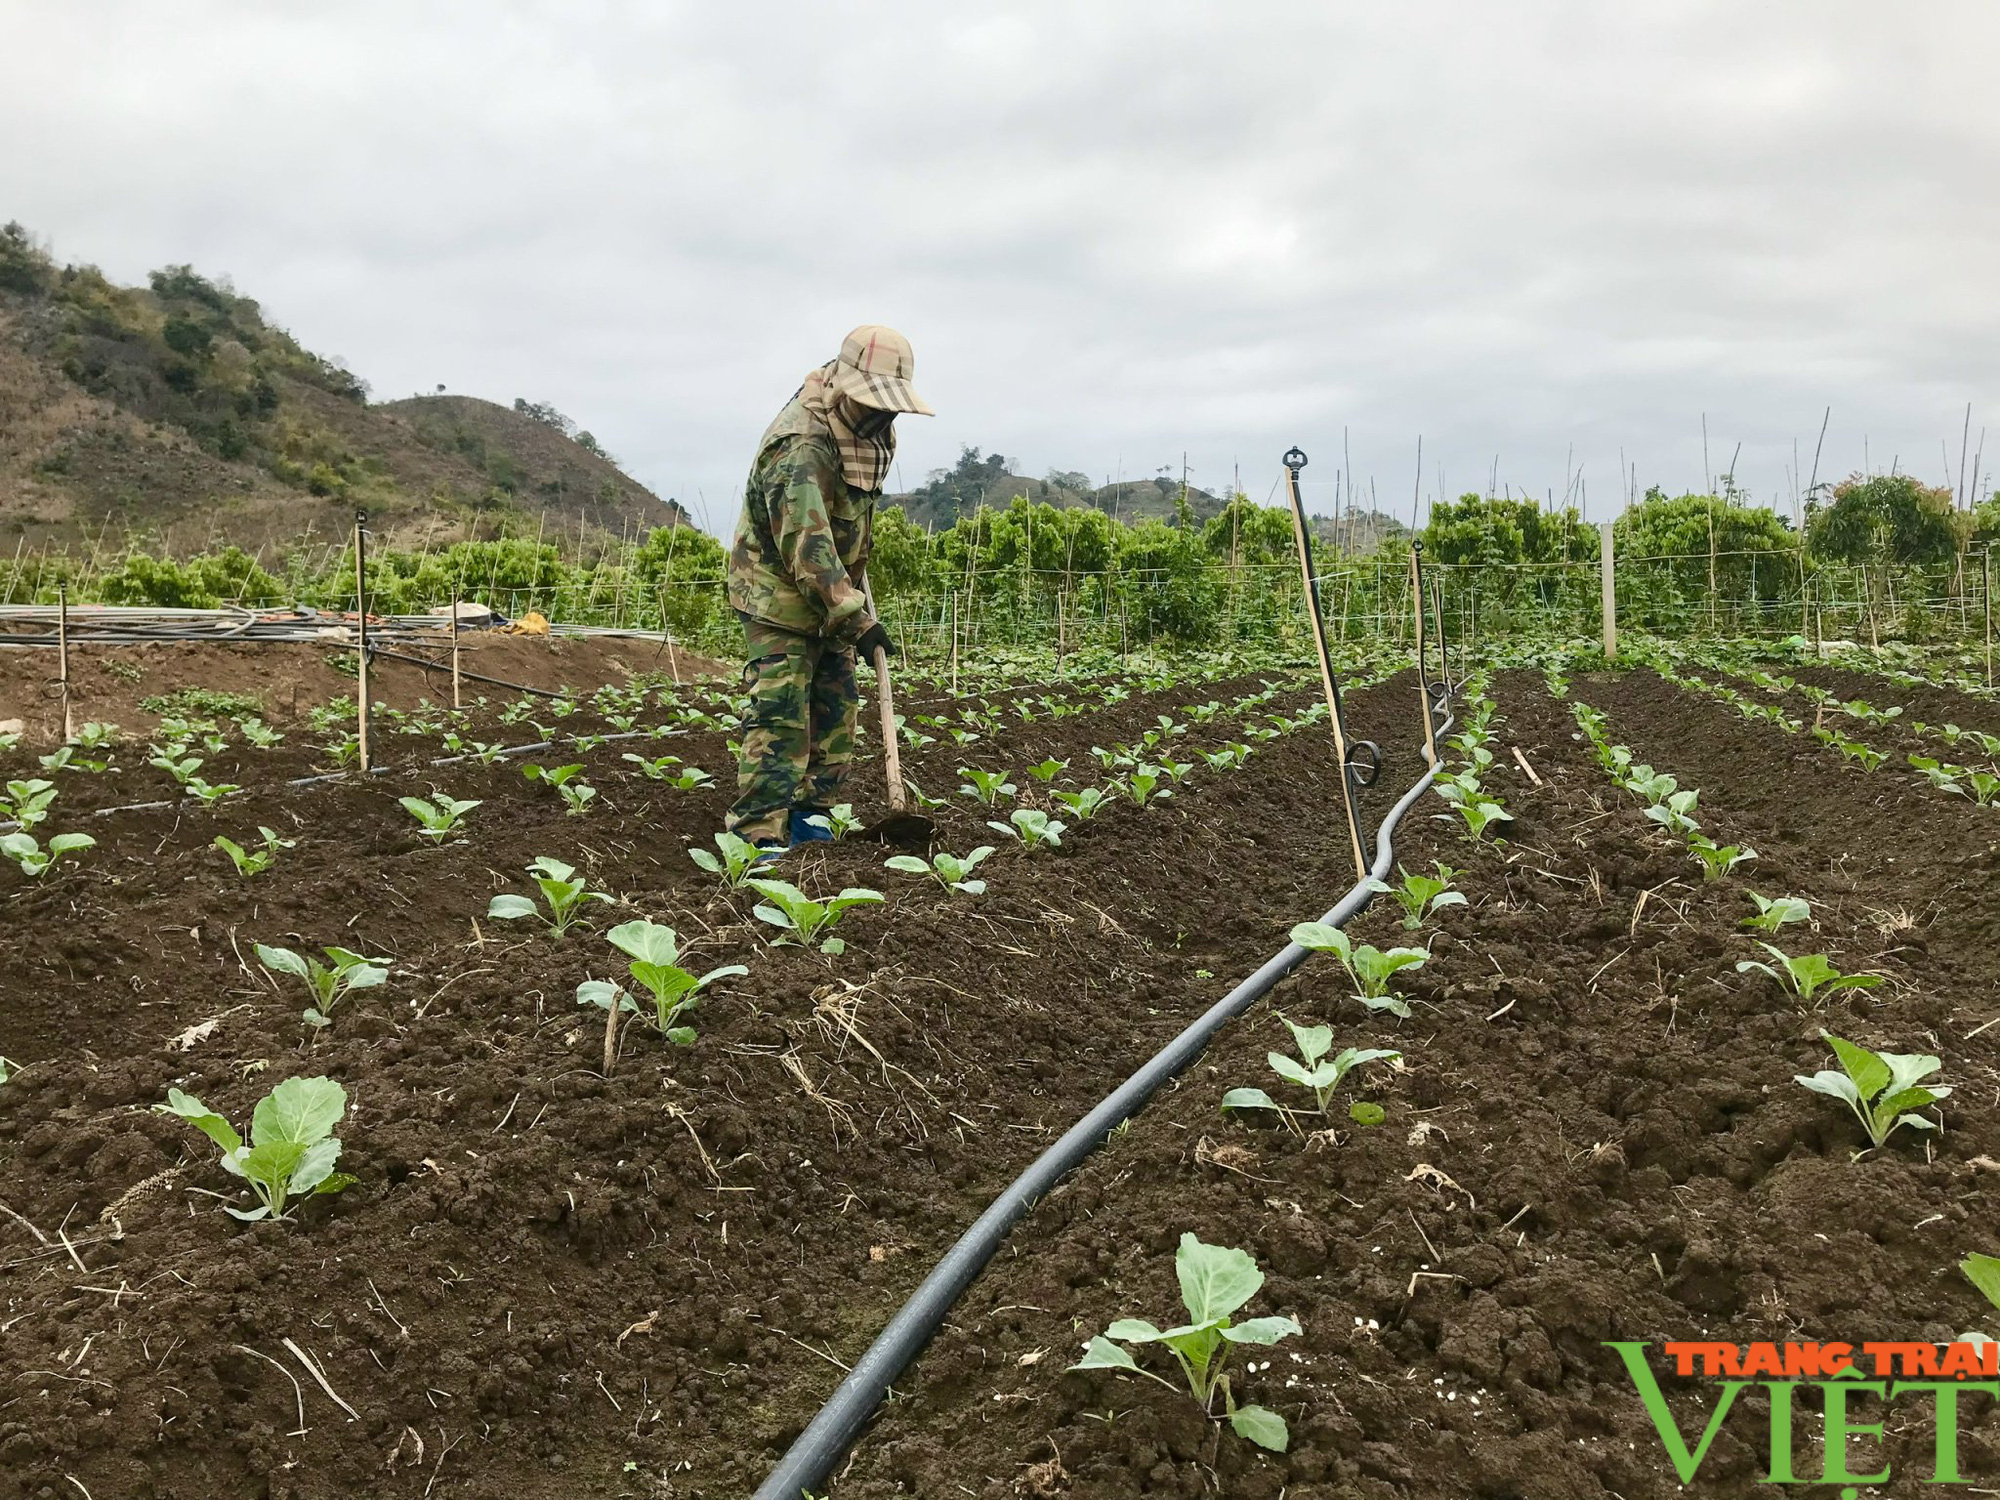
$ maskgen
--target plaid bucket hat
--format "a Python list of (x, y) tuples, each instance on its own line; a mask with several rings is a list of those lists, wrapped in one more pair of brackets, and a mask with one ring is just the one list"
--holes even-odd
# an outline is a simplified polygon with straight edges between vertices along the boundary
[(910, 383), (915, 366), (909, 340), (893, 329), (879, 325), (863, 325), (848, 334), (832, 367), (829, 383), (835, 392), (865, 406), (884, 411), (932, 415), (934, 410), (917, 395)]

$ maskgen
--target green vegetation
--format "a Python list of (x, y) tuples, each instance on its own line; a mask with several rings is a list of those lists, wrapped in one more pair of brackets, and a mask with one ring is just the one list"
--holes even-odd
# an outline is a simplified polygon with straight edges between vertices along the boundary
[(287, 948), (255, 943), (255, 955), (268, 972), (296, 977), (305, 984), (314, 1004), (303, 1013), (303, 1019), (315, 1029), (330, 1025), (331, 1012), (352, 991), (377, 987), (387, 981), (391, 958), (370, 958), (341, 946), (325, 946), (326, 962)]
[(817, 945), (822, 953), (833, 956), (844, 952), (845, 940), (829, 934), (848, 911), (859, 906), (880, 904), (884, 898), (879, 892), (863, 888), (845, 888), (836, 896), (819, 901), (805, 896), (797, 886), (781, 880), (752, 878), (746, 883), (766, 900), (753, 908), (754, 916), (779, 930), (773, 944)]
[[(696, 1038), (695, 1030), (677, 1022), (698, 1005), (700, 992), (719, 979), (747, 974), (747, 968), (741, 965), (722, 966), (698, 976), (680, 966), (679, 938), (673, 928), (647, 920), (635, 920), (612, 928), (606, 939), (631, 959), (627, 973), (649, 995), (653, 1003), (651, 1017), (663, 1038), (677, 1045), (692, 1045)], [(587, 980), (577, 986), (576, 1002), (635, 1014), (640, 1010), (632, 995), (612, 981)]]
[[(1281, 1015), (1280, 1019), (1291, 1032), (1300, 1056), (1296, 1059), (1273, 1050), (1266, 1055), (1270, 1068), (1286, 1081), (1313, 1092), (1317, 1113), (1326, 1115), (1331, 1097), (1347, 1074), (1356, 1067), (1369, 1062), (1397, 1058), (1402, 1054), (1395, 1050), (1346, 1048), (1328, 1060), (1332, 1042), (1331, 1028), (1322, 1025), (1302, 1026)], [(1223, 1098), (1220, 1107), (1226, 1110), (1246, 1108), (1284, 1109), (1263, 1089), (1244, 1087), (1230, 1090)]]
[(1283, 1417), (1261, 1406), (1236, 1403), (1225, 1364), (1236, 1346), (1270, 1346), (1303, 1329), (1289, 1316), (1260, 1317), (1237, 1323), (1230, 1317), (1260, 1291), (1265, 1277), (1243, 1250), (1204, 1244), (1191, 1233), (1183, 1233), (1176, 1256), (1176, 1272), (1188, 1321), (1164, 1331), (1144, 1319), (1125, 1318), (1113, 1322), (1104, 1334), (1091, 1338), (1082, 1360), (1068, 1368), (1072, 1371), (1106, 1370), (1149, 1378), (1173, 1390), (1180, 1387), (1141, 1367), (1120, 1344), (1162, 1344), (1180, 1368), (1188, 1393), (1212, 1419), (1216, 1395), (1223, 1399), (1223, 1416), (1237, 1434), (1271, 1451), (1284, 1452), (1290, 1439)]
[(1843, 1071), (1823, 1070), (1811, 1075), (1795, 1075), (1795, 1081), (1810, 1090), (1839, 1099), (1848, 1104), (1868, 1136), (1871, 1148), (1880, 1148), (1896, 1129), (1903, 1126), (1926, 1131), (1937, 1129), (1932, 1121), (1909, 1111), (1927, 1108), (1952, 1094), (1950, 1086), (1922, 1084), (1943, 1065), (1936, 1056), (1875, 1053), (1823, 1030), (1822, 1038), (1831, 1046)]
[(223, 1117), (177, 1087), (169, 1090), (167, 1103), (153, 1106), (157, 1112), (174, 1115), (187, 1121), (222, 1149), (220, 1164), (228, 1173), (243, 1179), (260, 1203), (250, 1211), (225, 1205), (225, 1211), (243, 1221), (285, 1220), (288, 1201), (298, 1197), (338, 1193), (357, 1179), (334, 1170), (343, 1145), (332, 1133), (347, 1109), (345, 1089), (327, 1077), (287, 1079), (279, 1084), (254, 1106), (248, 1146)]
[(611, 903), (612, 898), (605, 893), (589, 890), (587, 881), (576, 876), (575, 868), (550, 856), (540, 856), (527, 867), (550, 912), (546, 917), (532, 899), (514, 894), (499, 894), (490, 899), (487, 915), (490, 919), (513, 920), (532, 918), (543, 921), (550, 929), (552, 936), (559, 938), (579, 919), (589, 902)]

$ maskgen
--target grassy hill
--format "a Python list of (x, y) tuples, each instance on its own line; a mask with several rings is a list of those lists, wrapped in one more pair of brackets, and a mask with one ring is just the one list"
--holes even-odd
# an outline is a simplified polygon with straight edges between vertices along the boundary
[[(989, 509), (1004, 509), (1016, 495), (1062, 508), (1090, 505), (1125, 522), (1149, 518), (1172, 521), (1178, 514), (1183, 491), (1179, 480), (1163, 477), (1126, 480), (1094, 487), (1085, 474), (1055, 471), (1041, 480), (1010, 472), (1008, 460), (998, 453), (982, 456), (977, 448), (965, 447), (954, 469), (934, 471), (923, 485), (907, 493), (887, 496), (887, 503), (899, 505), (916, 524), (931, 529), (947, 528), (960, 518), (971, 516), (982, 504)], [(1197, 522), (1206, 521), (1224, 509), (1226, 498), (1192, 486), (1187, 489), (1188, 508)]]
[(183, 265), (153, 272), (146, 288), (116, 286), (92, 266), (58, 266), (15, 224), (0, 229), (0, 539), (31, 548), (46, 542), (143, 542), (178, 554), (229, 541), (251, 548), (345, 531), (357, 506), (368, 509), (375, 530), (394, 542), (580, 530), (622, 535), (687, 521), (687, 513), (627, 476), (591, 439), (549, 407), (442, 394), (373, 404), (365, 383), (266, 321), (257, 303)]

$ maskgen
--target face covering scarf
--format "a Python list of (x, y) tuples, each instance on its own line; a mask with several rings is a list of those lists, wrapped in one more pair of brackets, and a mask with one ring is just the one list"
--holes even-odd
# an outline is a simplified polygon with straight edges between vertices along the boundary
[(894, 413), (874, 411), (835, 394), (830, 383), (833, 361), (807, 374), (799, 396), (806, 410), (830, 428), (841, 458), (844, 479), (852, 486), (869, 492), (882, 488), (895, 453)]

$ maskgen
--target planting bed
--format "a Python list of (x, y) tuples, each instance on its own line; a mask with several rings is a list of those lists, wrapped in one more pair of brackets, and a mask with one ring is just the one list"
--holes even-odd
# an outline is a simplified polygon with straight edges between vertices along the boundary
[[(87, 820), (100, 845), (36, 883), (0, 866), (9, 942), (0, 974), (0, 1053), (26, 1066), (1, 1088), (0, 1228), (0, 1494), (163, 1497), (744, 1497), (942, 1251), (1035, 1154), (1352, 882), (1323, 725), (1260, 743), (1242, 771), (1196, 768), (1165, 802), (1112, 805), (1035, 855), (984, 826), (995, 813), (956, 796), (939, 812), (941, 848), (996, 844), (977, 899), (883, 868), (884, 850), (850, 840), (795, 857), (784, 873), (813, 894), (870, 885), (888, 898), (845, 919), (840, 956), (770, 945), (751, 904), (693, 866), (729, 799), (724, 736), (711, 730), (526, 758), (584, 765), (601, 796), (579, 817), (507, 761), (428, 768), (437, 744), (388, 739), (391, 775), (286, 788), (317, 760), (304, 738), (217, 764), (247, 789), (210, 812), (175, 806)], [(1992, 895), (1999, 816), (1828, 766), (1821, 747), (1643, 673), (1578, 676), (1570, 686), (1636, 754), (1699, 788), (1706, 829), (1760, 855), (1716, 884), (1608, 778), (1541, 676), (1510, 671), (1493, 683), (1507, 843), (1471, 845), (1430, 795), (1403, 825), (1401, 862), (1454, 864), (1468, 902), (1405, 935), (1392, 905), (1356, 922), (1358, 939), (1429, 943), (1428, 964), (1399, 976), (1414, 1017), (1363, 1011), (1331, 958), (1314, 958), (1022, 1222), (834, 1478), (833, 1496), (1654, 1496), (1679, 1487), (1606, 1339), (1940, 1339), (1995, 1321), (1954, 1266), (1969, 1250), (2000, 1251), (1993, 1210), (2000, 1084)], [(1237, 1392), (1288, 1419), (1290, 1452), (1261, 1451), (1154, 1383), (1064, 1369), (1114, 1317), (1173, 1318), (1173, 1246), (1187, 1232), (1251, 1251), (1269, 1278), (1248, 1313), (1294, 1315), (1305, 1329), (1238, 1368)], [(906, 750), (907, 772), (932, 794), (957, 786), (957, 766), (1012, 770), (1024, 804), (1049, 805), (1025, 765), (1067, 759), (1057, 790), (1103, 781), (1090, 748), (1134, 741), (1166, 713), (1206, 750), (1241, 738), (1242, 715), (1191, 722), (1185, 706), (1263, 692), (1261, 677), (1047, 689), (1088, 712), (987, 724), (977, 742)], [(343, 1194), (300, 1204), (293, 1223), (238, 1225), (211, 1195), (246, 1201), (199, 1134), (149, 1107), (179, 1086), (237, 1122), (275, 1081), (324, 1073), (347, 1086)], [(576, 984), (624, 972), (601, 929), (641, 914), (677, 928), (697, 969), (745, 964), (705, 994), (689, 1049), (633, 1024), (604, 1076), (604, 1012), (574, 1003)], [(1946, 1129), (1851, 1161), (1859, 1127), (1790, 1077), (1828, 1065), (1821, 1024), (1869, 1045), (1944, 1057)], [(1274, 1011), (1406, 1056), (1353, 1074), (1327, 1134), (1216, 1108), (1231, 1086), (1279, 1087), (1262, 1058), (1288, 1038)], [(1806, 1008), (1751, 972), (1745, 888), (1810, 899), (1819, 931), (1779, 940), (1886, 981)], [(317, 1033), (255, 963), (251, 944), (342, 945), (394, 960), (387, 984), (352, 995)], [(624, 903), (559, 939), (484, 916), (536, 855), (559, 856)], [(1389, 749), (1368, 826), (1420, 771), (1409, 674), (1351, 696), (1352, 726)], [(1696, 1493), (1749, 1493), (1764, 1458), (1741, 1416), (1717, 1438)], [(480, 800), (461, 840), (429, 845), (395, 799), (433, 787)], [(247, 884), (209, 844), (263, 823), (299, 841)], [(633, 748), (708, 768), (718, 786), (679, 792), (639, 778), (619, 757)], [(1963, 1465), (2000, 1483), (2000, 1417), (1967, 1402)], [(64, 774), (63, 811), (174, 792), (135, 769), (110, 790)], [(1927, 1455), (1930, 1425), (1898, 1413), (1888, 1450), (1906, 1475)], [(1348, 1122), (1349, 1095), (1385, 1106), (1380, 1127)], [(964, 702), (913, 695), (909, 715), (962, 713)], [(1683, 1431), (1711, 1391), (1678, 1383)], [(1312, 694), (1287, 684), (1268, 708), (1297, 715)], [(283, 1341), (314, 1359), (338, 1405)]]

